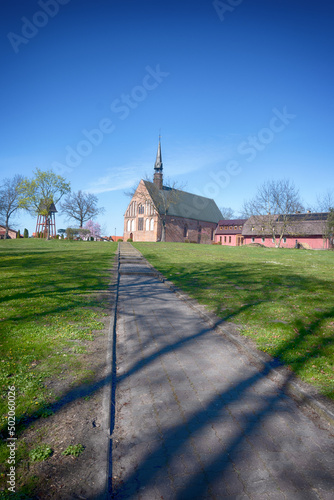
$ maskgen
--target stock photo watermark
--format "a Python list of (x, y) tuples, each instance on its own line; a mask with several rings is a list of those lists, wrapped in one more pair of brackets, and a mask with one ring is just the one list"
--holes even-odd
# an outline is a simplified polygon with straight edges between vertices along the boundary
[(8, 409), (7, 428), (8, 436), (7, 440), (8, 456), (7, 462), (9, 466), (9, 471), (7, 474), (7, 479), (8, 489), (10, 492), (15, 493), (16, 481), (16, 441), (17, 439), (15, 435), (16, 431), (16, 393), (15, 386), (9, 386), (7, 398), (8, 398)]
[[(108, 117), (104, 117), (98, 122), (97, 127), (90, 130), (84, 129), (81, 132), (84, 138), (77, 143), (75, 147), (68, 145), (65, 148), (66, 155), (63, 163), (55, 161), (51, 165), (57, 174), (62, 174), (66, 172), (70, 172), (81, 164), (82, 160), (93, 152), (94, 148), (98, 147), (103, 141), (105, 136), (110, 134), (115, 131), (116, 126), (113, 120)], [(161, 70), (159, 64), (154, 68), (147, 66), (145, 67), (146, 73), (140, 85), (136, 85), (129, 93), (124, 93), (118, 98), (113, 100), (110, 106), (110, 110), (118, 119), (122, 121), (129, 117), (132, 111), (138, 107), (148, 97), (149, 93), (156, 89), (170, 73)]]
[[(237, 150), (239, 157), (245, 156), (244, 160), (250, 163), (254, 161), (259, 153), (261, 153), (268, 145), (274, 141), (276, 135), (284, 131), (287, 127), (296, 117), (296, 115), (289, 113), (285, 105), (281, 111), (277, 108), (272, 109), (273, 116), (271, 118), (267, 127), (263, 127), (255, 135), (250, 135), (238, 145)], [(230, 184), (232, 178), (240, 175), (242, 171), (242, 161), (238, 159), (236, 160), (230, 160), (226, 163), (225, 168), (217, 172), (209, 171), (209, 176), (212, 181), (207, 183), (204, 187), (202, 191), (197, 194), (209, 198), (215, 198), (220, 195), (223, 190)], [(203, 209), (203, 199), (199, 198), (195, 201), (199, 205), (195, 207), (199, 210)]]
[(226, 13), (232, 13), (235, 9), (237, 7), (244, 2), (242, 1), (244, 0), (227, 0), (223, 1), (219, 0), (214, 0), (212, 4), (218, 16), (221, 21), (224, 21)]
[(61, 6), (68, 4), (71, 0), (38, 0), (38, 4), (41, 10), (36, 11), (30, 19), (25, 16), (21, 18), (22, 24), (20, 34), (12, 32), (7, 33), (7, 37), (15, 53), (17, 54), (22, 44), (25, 45), (38, 34), (40, 29), (44, 28), (48, 24), (49, 20), (57, 15)]

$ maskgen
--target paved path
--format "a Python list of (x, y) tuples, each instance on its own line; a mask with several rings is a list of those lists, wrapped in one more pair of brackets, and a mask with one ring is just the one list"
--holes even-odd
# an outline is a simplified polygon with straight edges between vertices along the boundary
[(323, 422), (310, 419), (283, 390), (268, 367), (261, 371), (252, 364), (246, 355), (220, 333), (211, 327), (192, 309), (152, 275), (152, 271), (129, 244), (123, 244), (121, 250), (120, 281), (117, 338), (116, 422), (113, 437), (113, 497), (117, 499), (169, 500), (222, 499), (313, 499), (334, 500), (334, 439)]

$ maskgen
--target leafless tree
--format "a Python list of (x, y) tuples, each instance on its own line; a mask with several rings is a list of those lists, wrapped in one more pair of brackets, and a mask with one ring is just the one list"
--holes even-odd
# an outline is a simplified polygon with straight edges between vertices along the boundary
[(327, 224), (328, 228), (328, 236), (332, 249), (334, 246), (334, 210), (332, 207), (329, 212)]
[(80, 189), (77, 193), (73, 192), (66, 196), (60, 206), (60, 211), (64, 214), (70, 219), (74, 219), (79, 223), (79, 227), (83, 227), (84, 222), (94, 218), (105, 211), (103, 207), (97, 207), (98, 199), (94, 194), (88, 193), (83, 193)]
[(219, 208), (222, 214), (222, 219), (225, 220), (230, 220), (234, 218), (235, 218), (235, 213), (233, 209), (229, 207), (221, 207)]
[(9, 222), (11, 217), (20, 207), (20, 194), (18, 188), (23, 180), (23, 176), (17, 174), (12, 178), (7, 178), (2, 181), (0, 191), (0, 216), (5, 227), (5, 238), (8, 238)]
[(296, 232), (291, 214), (303, 212), (304, 208), (300, 200), (299, 192), (291, 181), (284, 179), (282, 180), (275, 180), (267, 181), (259, 187), (256, 196), (252, 199), (244, 203), (242, 212), (244, 217), (251, 217), (257, 227), (260, 227), (263, 234), (268, 233), (272, 236), (275, 246), (279, 247), (284, 236)]
[(330, 210), (334, 208), (334, 190), (328, 189), (324, 194), (317, 196), (317, 203), (314, 211), (323, 212), (329, 212)]

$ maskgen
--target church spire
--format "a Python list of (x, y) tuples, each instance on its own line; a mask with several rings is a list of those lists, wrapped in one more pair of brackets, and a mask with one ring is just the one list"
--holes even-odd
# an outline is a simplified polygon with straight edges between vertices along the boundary
[(154, 167), (155, 171), (159, 171), (162, 172), (163, 167), (161, 149), (161, 137), (159, 134), (159, 141), (158, 148), (155, 165)]
[(163, 167), (161, 149), (161, 138), (159, 134), (159, 141), (157, 154), (155, 163), (154, 168), (154, 175), (153, 180), (154, 184), (158, 187), (159, 190), (163, 189), (163, 172), (162, 174)]

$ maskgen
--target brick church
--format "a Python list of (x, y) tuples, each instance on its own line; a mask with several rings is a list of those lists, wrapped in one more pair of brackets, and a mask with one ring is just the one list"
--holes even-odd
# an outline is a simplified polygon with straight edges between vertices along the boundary
[(141, 180), (127, 208), (124, 218), (124, 241), (130, 238), (134, 241), (140, 241), (155, 242), (159, 241), (178, 242), (213, 243), (214, 235), (218, 221), (223, 217), (214, 200), (163, 185), (163, 168), (160, 137), (156, 160), (154, 167), (154, 173), (153, 182)]

